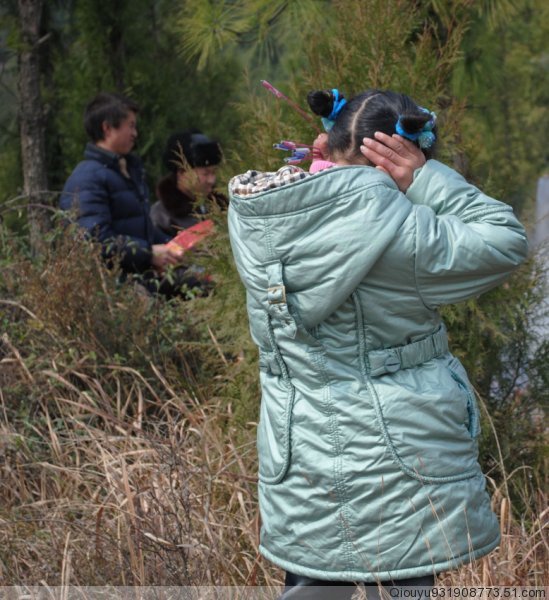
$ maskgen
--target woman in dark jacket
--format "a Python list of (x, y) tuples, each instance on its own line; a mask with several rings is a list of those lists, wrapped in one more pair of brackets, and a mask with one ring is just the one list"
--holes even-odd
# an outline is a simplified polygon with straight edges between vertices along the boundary
[(181, 230), (190, 227), (200, 221), (200, 216), (207, 213), (206, 201), (211, 200), (224, 209), (228, 203), (226, 196), (215, 191), (217, 165), (221, 162), (222, 154), (219, 144), (195, 128), (171, 135), (168, 139), (163, 157), (163, 163), (170, 172), (158, 182), (156, 190), (158, 200), (151, 209), (151, 218), (155, 226), (173, 237)]

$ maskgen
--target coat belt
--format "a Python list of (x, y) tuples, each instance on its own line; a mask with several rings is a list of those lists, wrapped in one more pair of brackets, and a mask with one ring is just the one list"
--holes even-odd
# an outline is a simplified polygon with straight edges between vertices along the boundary
[[(370, 376), (375, 377), (420, 365), (430, 360), (441, 356), (448, 352), (448, 340), (445, 328), (441, 326), (436, 332), (418, 341), (405, 345), (387, 349), (370, 351), (366, 353)], [(262, 351), (260, 355), (260, 368), (276, 375), (280, 375), (281, 371), (274, 352)]]
[(382, 350), (375, 350), (366, 353), (370, 376), (375, 377), (420, 365), (434, 358), (440, 357), (448, 351), (448, 340), (446, 330), (442, 324), (437, 331), (430, 335), (418, 341), (405, 345)]

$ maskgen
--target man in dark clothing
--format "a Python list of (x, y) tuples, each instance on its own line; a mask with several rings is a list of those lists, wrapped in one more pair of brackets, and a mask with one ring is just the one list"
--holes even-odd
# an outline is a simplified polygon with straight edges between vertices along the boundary
[[(134, 102), (118, 94), (101, 93), (90, 102), (85, 110), (84, 125), (91, 142), (87, 144), (83, 161), (79, 163), (66, 182), (60, 201), (61, 209), (74, 210), (77, 222), (94, 239), (101, 243), (103, 257), (109, 264), (116, 257), (125, 276), (134, 275), (151, 291), (163, 291), (167, 287), (160, 276), (167, 267), (180, 263), (182, 252), (167, 245), (170, 236), (156, 228), (150, 220), (148, 192), (141, 160), (131, 153), (137, 137), (136, 121), (138, 108)], [(198, 282), (193, 279), (188, 282), (191, 287)]]

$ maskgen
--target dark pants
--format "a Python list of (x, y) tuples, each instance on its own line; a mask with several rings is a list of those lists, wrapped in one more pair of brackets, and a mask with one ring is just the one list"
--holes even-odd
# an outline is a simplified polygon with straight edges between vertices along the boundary
[[(350, 600), (360, 582), (343, 582), (318, 580), (286, 572), (284, 593), (279, 600)], [(368, 600), (378, 600), (382, 598), (402, 598), (403, 596), (393, 592), (391, 596), (391, 589), (411, 587), (418, 587), (426, 589), (432, 588), (434, 584), (434, 575), (430, 575), (421, 577), (379, 582), (380, 584), (364, 583)]]

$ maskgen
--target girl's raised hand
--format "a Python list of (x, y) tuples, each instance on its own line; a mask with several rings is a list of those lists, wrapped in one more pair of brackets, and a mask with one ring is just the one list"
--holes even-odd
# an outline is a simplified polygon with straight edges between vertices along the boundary
[(424, 165), (426, 161), (424, 154), (416, 145), (397, 134), (390, 136), (381, 132), (375, 132), (375, 140), (368, 138), (363, 138), (363, 144), (360, 148), (362, 154), (377, 168), (383, 171), (393, 178), (400, 190), (405, 193), (412, 182), (414, 171)]

